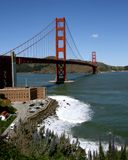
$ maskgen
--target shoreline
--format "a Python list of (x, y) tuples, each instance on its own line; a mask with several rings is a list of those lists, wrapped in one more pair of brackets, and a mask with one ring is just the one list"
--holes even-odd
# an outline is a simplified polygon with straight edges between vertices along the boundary
[[(49, 102), (47, 103), (45, 107), (40, 110), (39, 110), (35, 113), (33, 113), (26, 117), (23, 122), (24, 124), (25, 125), (33, 127), (30, 129), (35, 129), (39, 126), (37, 125), (43, 122), (41, 121), (43, 121), (49, 117), (55, 115), (56, 115), (56, 110), (59, 105), (58, 104), (57, 100), (50, 98), (48, 98)], [(78, 139), (80, 143), (80, 147), (88, 152), (89, 150), (94, 151), (98, 150), (98, 143), (97, 141), (93, 142), (95, 141), (88, 141), (87, 139), (83, 139), (79, 138)], [(108, 149), (108, 145), (105, 144), (107, 143), (103, 143), (103, 147), (105, 151), (106, 150)], [(76, 139), (74, 137), (70, 137), (71, 139), (70, 138), (70, 142), (72, 145), (72, 141)], [(15, 138), (15, 133), (14, 133), (11, 138)], [(120, 146), (116, 145), (118, 148), (120, 151)], [(56, 133), (54, 133), (58, 135), (60, 134)], [(67, 101), (66, 102), (67, 104)], [(19, 126), (20, 128), (20, 125)]]
[(36, 125), (41, 122), (45, 119), (51, 116), (56, 114), (56, 109), (58, 106), (58, 102), (56, 100), (49, 98), (50, 101), (47, 103), (45, 107), (30, 115), (26, 117), (25, 116), (24, 123), (28, 123), (29, 122), (34, 125)]

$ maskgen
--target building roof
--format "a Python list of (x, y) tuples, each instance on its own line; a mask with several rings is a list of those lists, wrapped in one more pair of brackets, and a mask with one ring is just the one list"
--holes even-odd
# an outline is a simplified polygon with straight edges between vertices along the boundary
[(24, 90), (33, 89), (44, 88), (46, 87), (7, 87), (0, 89), (1, 91), (4, 90)]

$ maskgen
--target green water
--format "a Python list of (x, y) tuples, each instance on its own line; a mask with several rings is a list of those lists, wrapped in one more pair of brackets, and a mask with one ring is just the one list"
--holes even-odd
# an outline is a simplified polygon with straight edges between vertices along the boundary
[[(72, 132), (74, 136), (82, 138), (89, 139), (95, 141), (99, 139), (99, 137), (104, 138), (102, 139), (107, 139), (108, 134), (113, 134), (117, 140), (118, 141), (124, 142), (128, 143), (128, 73), (126, 72), (122, 72), (118, 73), (117, 72), (113, 73), (105, 73), (94, 75), (89, 76), (77, 75), (69, 75), (70, 79), (75, 79), (74, 83), (65, 84), (61, 85), (56, 85), (50, 84), (49, 85), (48, 80), (50, 80), (51, 75), (47, 75), (33, 74), (27, 75), (29, 74), (18, 74), (18, 83), (19, 85), (24, 84), (24, 80), (26, 76), (30, 84), (31, 81), (31, 85), (35, 85), (37, 86), (42, 85), (46, 85), (48, 88), (48, 94), (51, 95), (63, 95), (70, 96), (79, 100), (87, 104), (89, 104), (92, 111), (91, 120), (83, 123), (72, 128)], [(34, 82), (38, 82), (38, 84), (34, 84)], [(34, 78), (36, 79), (32, 79), (32, 77)]]
[(82, 78), (77, 80), (73, 83), (55, 87), (55, 88), (49, 90), (49, 94), (60, 94), (64, 95), (71, 96), (84, 102), (91, 105), (91, 110), (92, 108), (93, 113), (91, 121), (83, 123), (80, 125), (72, 129), (74, 136), (77, 136), (81, 138), (85, 138), (93, 140), (98, 140), (100, 136), (101, 138), (106, 139), (108, 134), (111, 132), (119, 142), (125, 140), (128, 144), (128, 73), (102, 73), (104, 74), (99, 74), (91, 76), (87, 76), (83, 77)]

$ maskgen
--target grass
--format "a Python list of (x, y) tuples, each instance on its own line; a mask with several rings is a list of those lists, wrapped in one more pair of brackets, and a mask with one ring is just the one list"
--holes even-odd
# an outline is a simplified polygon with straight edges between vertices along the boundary
[(17, 116), (12, 115), (5, 121), (0, 121), (0, 134), (2, 134), (6, 129), (13, 121), (16, 117)]

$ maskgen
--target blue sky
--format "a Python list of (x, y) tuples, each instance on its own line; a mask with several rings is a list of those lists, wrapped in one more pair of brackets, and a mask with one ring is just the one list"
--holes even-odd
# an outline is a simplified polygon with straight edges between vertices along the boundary
[(0, 53), (7, 51), (15, 47), (19, 44), (25, 41), (36, 33), (37, 33), (54, 19), (57, 17), (65, 17), (81, 54), (82, 54), (85, 59), (89, 60), (91, 57), (91, 52), (96, 50), (97, 54), (97, 61), (104, 62), (111, 65), (128, 65), (128, 0), (0, 0)]

